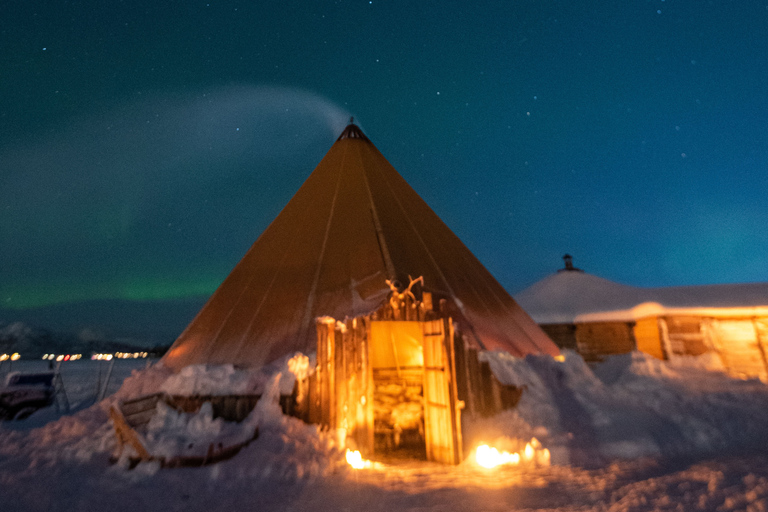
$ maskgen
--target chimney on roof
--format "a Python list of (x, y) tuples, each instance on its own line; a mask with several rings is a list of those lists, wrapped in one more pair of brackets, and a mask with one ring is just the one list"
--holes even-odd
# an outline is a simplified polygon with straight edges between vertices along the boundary
[(564, 260), (565, 266), (564, 268), (558, 270), (558, 272), (571, 271), (584, 272), (581, 269), (574, 267), (572, 261), (573, 257), (569, 254), (565, 254), (562, 258)]
[(350, 117), (350, 122), (338, 138), (337, 141), (345, 139), (359, 139), (370, 142), (369, 140), (361, 130), (354, 122), (354, 117)]

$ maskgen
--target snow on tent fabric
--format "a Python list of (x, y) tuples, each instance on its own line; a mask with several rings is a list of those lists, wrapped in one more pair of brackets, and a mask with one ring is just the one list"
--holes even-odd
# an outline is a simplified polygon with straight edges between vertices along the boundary
[(424, 276), (425, 289), (446, 300), (457, 322), (464, 325), (478, 348), (506, 351), (519, 357), (531, 353), (557, 354), (559, 350), (468, 249), (394, 169), (356, 125), (350, 124), (283, 210), (265, 230), (176, 341), (163, 360), (166, 365), (176, 370), (192, 364), (233, 364), (256, 367), (291, 352), (314, 352), (316, 343), (315, 318), (326, 315), (337, 319), (367, 314), (381, 306), (390, 291), (386, 279), (407, 283), (409, 276)]

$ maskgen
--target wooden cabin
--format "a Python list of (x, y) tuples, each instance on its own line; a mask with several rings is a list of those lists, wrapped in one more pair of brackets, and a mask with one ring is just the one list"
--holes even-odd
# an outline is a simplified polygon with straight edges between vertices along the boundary
[(607, 356), (639, 350), (661, 359), (671, 359), (682, 356), (695, 356), (707, 353), (716, 354), (730, 374), (737, 377), (768, 379), (768, 283), (757, 283), (651, 288), (640, 288), (623, 285), (581, 271), (566, 263), (566, 267), (517, 294), (515, 298), (559, 347), (576, 350), (589, 362), (601, 361)]
[[(709, 353), (718, 355), (724, 367), (732, 376), (744, 378), (758, 378), (768, 382), (768, 306), (746, 307), (732, 307), (668, 308), (656, 303), (645, 303), (629, 310), (586, 314), (578, 316), (574, 320), (578, 348), (588, 360), (599, 360), (612, 353), (622, 353), (615, 351), (617, 347), (625, 348), (624, 352), (639, 349), (660, 359), (671, 359), (682, 356), (696, 356)], [(596, 335), (596, 326), (612, 326), (620, 335)]]

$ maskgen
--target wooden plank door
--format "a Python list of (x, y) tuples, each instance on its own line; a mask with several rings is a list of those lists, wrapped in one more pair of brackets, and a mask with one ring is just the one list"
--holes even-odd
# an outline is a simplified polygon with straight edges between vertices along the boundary
[(424, 386), (424, 418), (426, 453), (428, 460), (449, 464), (460, 463), (460, 444), (456, 442), (460, 437), (458, 418), (456, 407), (455, 384), (452, 379), (454, 369), (448, 350), (446, 324), (443, 320), (423, 322)]

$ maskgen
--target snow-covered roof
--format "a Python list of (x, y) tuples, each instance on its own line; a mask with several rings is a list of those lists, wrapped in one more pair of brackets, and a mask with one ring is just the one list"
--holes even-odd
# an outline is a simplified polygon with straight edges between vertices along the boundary
[(663, 312), (681, 314), (705, 314), (709, 316), (717, 316), (719, 308), (739, 308), (743, 314), (753, 314), (768, 311), (768, 283), (755, 283), (646, 288), (623, 285), (588, 273), (577, 271), (562, 271), (546, 277), (514, 296), (519, 305), (539, 324), (567, 323), (613, 319), (617, 320), (634, 319)]

